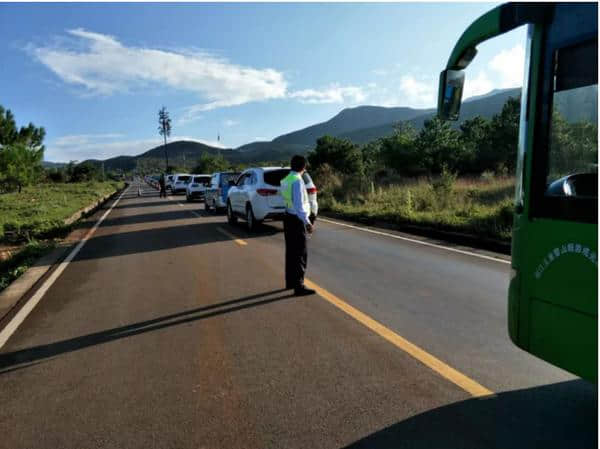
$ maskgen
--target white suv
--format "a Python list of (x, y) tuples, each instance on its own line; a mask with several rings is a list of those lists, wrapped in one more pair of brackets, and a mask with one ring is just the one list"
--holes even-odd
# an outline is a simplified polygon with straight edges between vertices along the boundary
[(185, 193), (187, 188), (187, 184), (191, 181), (191, 175), (189, 174), (180, 173), (174, 175), (171, 184), (171, 188), (172, 194)]
[[(280, 192), (280, 181), (289, 174), (291, 168), (269, 167), (250, 168), (241, 173), (235, 185), (231, 186), (228, 192), (227, 203), (227, 213), (229, 224), (236, 224), (238, 217), (246, 220), (248, 229), (252, 231), (265, 219), (281, 220), (285, 212), (285, 204)], [(311, 216), (316, 217), (318, 210), (317, 197), (317, 190), (309, 176), (306, 172), (303, 178), (306, 184), (311, 210)]]
[(174, 177), (174, 175), (166, 175), (165, 180), (165, 190), (171, 190)]
[(205, 200), (205, 195), (206, 190), (210, 185), (211, 175), (203, 175), (191, 174), (191, 181), (187, 184), (186, 191), (186, 199), (188, 202), (196, 199)]

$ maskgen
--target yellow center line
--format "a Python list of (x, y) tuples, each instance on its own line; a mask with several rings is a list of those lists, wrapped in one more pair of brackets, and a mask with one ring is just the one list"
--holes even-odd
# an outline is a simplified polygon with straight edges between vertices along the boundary
[(216, 227), (217, 231), (230, 238), (235, 241), (238, 245), (242, 246), (246, 246), (247, 242), (243, 240), (238, 238), (234, 235), (224, 229), (220, 227)]
[(486, 388), (427, 352), (394, 332), (388, 328), (342, 300), (333, 294), (309, 280), (305, 278), (305, 284), (316, 291), (321, 297), (365, 326), (397, 347), (410, 355), (440, 375), (475, 397), (480, 397), (494, 395), (492, 391)]
[[(447, 364), (441, 360), (404, 338), (385, 326), (344, 301), (332, 293), (316, 284), (309, 279), (305, 279), (305, 284), (316, 291), (319, 296), (350, 316), (363, 325), (380, 336), (401, 350), (405, 352), (438, 374), (456, 385), (474, 397), (482, 397), (495, 395), (495, 393)], [(248, 243), (220, 227), (216, 227), (218, 231), (230, 238), (240, 245), (244, 246)]]

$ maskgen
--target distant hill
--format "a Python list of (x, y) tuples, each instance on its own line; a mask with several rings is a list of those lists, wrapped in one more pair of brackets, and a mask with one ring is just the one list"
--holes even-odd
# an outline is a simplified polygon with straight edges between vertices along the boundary
[(67, 163), (59, 162), (42, 161), (42, 166), (45, 168), (61, 168), (67, 165)]
[(316, 139), (324, 135), (339, 136), (360, 129), (375, 127), (388, 123), (409, 120), (432, 110), (422, 110), (403, 107), (390, 108), (374, 106), (361, 106), (353, 108), (348, 108), (343, 110), (331, 119), (325, 122), (310, 126), (300, 130), (277, 137), (271, 142), (281, 144), (296, 144), (314, 146)]
[[(297, 152), (305, 153), (310, 147), (301, 145), (279, 145), (268, 142), (263, 145), (251, 145), (244, 152), (237, 149), (222, 149), (193, 141), (175, 141), (167, 144), (167, 152), (170, 165), (181, 167), (185, 166), (191, 169), (204, 152), (212, 155), (219, 154), (232, 163), (246, 163), (262, 161), (276, 161), (288, 159)], [(112, 171), (116, 170), (129, 171), (134, 169), (145, 162), (156, 164), (163, 165), (165, 158), (165, 147), (161, 145), (136, 156), (120, 156), (107, 159), (103, 161), (92, 159), (87, 160), (82, 163), (91, 163), (99, 167), (103, 162), (105, 171)]]
[[(216, 154), (221, 151), (224, 154), (233, 152), (236, 150), (226, 149), (221, 149), (193, 141), (175, 141), (167, 144), (167, 152), (169, 160), (169, 164), (177, 166), (185, 165), (190, 166), (205, 152), (212, 154)], [(117, 170), (129, 171), (135, 169), (140, 161), (147, 160), (159, 160), (164, 161), (165, 155), (165, 147), (162, 144), (136, 156), (119, 156), (107, 159), (103, 161), (90, 159), (82, 162), (92, 163), (99, 166), (104, 161), (104, 169), (108, 171)]]
[[(466, 120), (471, 119), (478, 115), (486, 118), (490, 118), (501, 111), (504, 104), (511, 97), (518, 97), (520, 94), (520, 89), (506, 89), (491, 95), (486, 95), (465, 100), (461, 106), (460, 121), (454, 122), (454, 126), (457, 127)], [(338, 135), (339, 137), (348, 139), (357, 144), (363, 144), (381, 137), (386, 137), (393, 134), (394, 127), (399, 121), (393, 121), (379, 126), (360, 129)], [(429, 120), (435, 116), (437, 110), (429, 110), (407, 120), (419, 131), (423, 126), (425, 121)]]
[[(327, 121), (279, 136), (269, 142), (263, 141), (252, 142), (241, 146), (236, 149), (221, 149), (193, 141), (182, 141), (170, 142), (167, 147), (170, 165), (191, 167), (204, 152), (211, 154), (220, 154), (233, 163), (245, 163), (288, 160), (291, 155), (298, 153), (305, 154), (313, 148), (317, 139), (325, 134), (348, 139), (359, 145), (392, 134), (396, 123), (407, 120), (417, 129), (421, 129), (425, 121), (432, 118), (436, 114), (436, 109), (416, 109), (405, 107), (360, 106), (343, 110)], [(489, 118), (500, 112), (508, 98), (520, 96), (520, 88), (491, 91), (487, 94), (466, 99), (462, 104), (460, 121), (453, 123), (457, 128), (463, 121), (479, 115)], [(136, 156), (121, 156), (104, 160), (105, 170), (120, 169), (126, 171), (134, 169), (143, 160), (164, 161), (164, 147), (160, 145)], [(89, 162), (101, 165), (101, 161), (89, 160)], [(565, 104), (564, 109), (569, 108), (571, 104)]]

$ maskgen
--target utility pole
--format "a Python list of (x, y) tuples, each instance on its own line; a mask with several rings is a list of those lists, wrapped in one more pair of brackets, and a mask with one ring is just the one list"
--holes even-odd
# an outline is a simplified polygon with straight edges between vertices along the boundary
[(171, 128), (171, 119), (169, 118), (169, 114), (164, 105), (159, 111), (159, 124), (158, 131), (159, 129), (159, 134), (163, 136), (164, 140), (164, 147), (165, 161), (166, 165), (165, 168), (165, 173), (167, 172), (169, 167), (167, 149), (167, 137), (170, 136)]

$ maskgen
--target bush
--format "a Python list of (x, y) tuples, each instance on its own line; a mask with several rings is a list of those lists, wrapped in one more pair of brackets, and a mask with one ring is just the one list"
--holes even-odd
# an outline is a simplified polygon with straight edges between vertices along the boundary
[(325, 136), (318, 139), (315, 149), (309, 153), (307, 158), (311, 168), (316, 169), (325, 164), (328, 164), (342, 174), (358, 174), (362, 176), (364, 171), (363, 162), (363, 155), (359, 147), (348, 140), (329, 136)]
[(47, 171), (47, 176), (48, 180), (54, 183), (65, 183), (67, 180), (67, 176), (65, 171), (60, 169), (52, 169)]
[(451, 172), (444, 163), (440, 176), (431, 182), (431, 188), (434, 194), (439, 208), (443, 208), (448, 207), (452, 199), (455, 184), (457, 176), (456, 173)]
[(311, 173), (311, 175), (315, 184), (319, 190), (319, 202), (331, 202), (334, 198), (339, 193), (342, 186), (342, 181), (339, 175), (334, 171), (330, 165), (325, 163), (321, 165)]
[(481, 179), (486, 181), (490, 181), (494, 180), (495, 176), (494, 172), (490, 170), (485, 170), (481, 175)]

